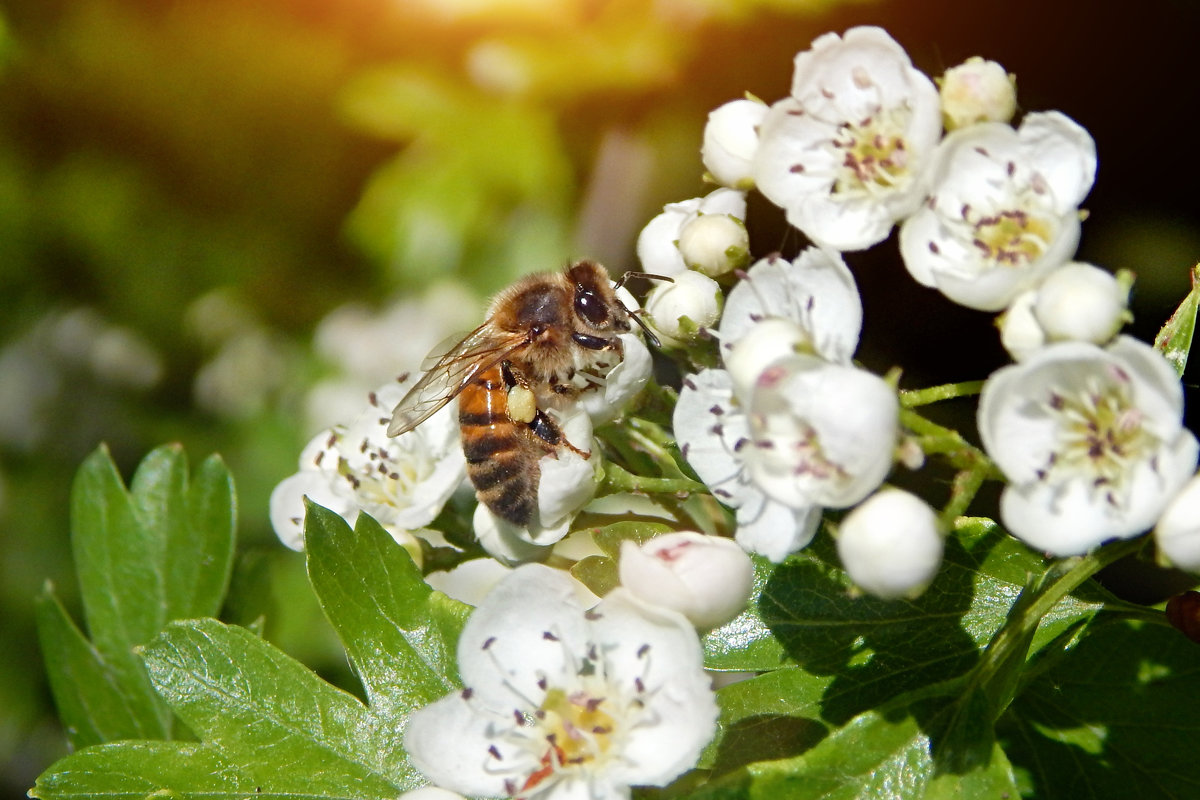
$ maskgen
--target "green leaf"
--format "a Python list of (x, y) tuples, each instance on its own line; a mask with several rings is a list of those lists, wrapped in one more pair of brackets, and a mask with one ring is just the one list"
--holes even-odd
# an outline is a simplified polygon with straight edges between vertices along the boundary
[(38, 640), (48, 671), (48, 676), (61, 720), (72, 748), (77, 749), (107, 741), (130, 738), (146, 738), (163, 733), (159, 727), (146, 721), (156, 722), (158, 718), (154, 711), (155, 695), (145, 696), (126, 691), (116, 679), (112, 667), (92, 644), (85, 638), (56, 597), (48, 583), (36, 602)]
[(234, 544), (235, 513), (232, 480), (216, 456), (202, 463), (190, 485), (183, 449), (174, 444), (151, 452), (139, 467), (127, 491), (105, 447), (100, 447), (85, 460), (77, 475), (71, 492), (71, 536), (90, 644), (49, 593), (39, 602), (39, 636), (43, 643), (48, 674), (70, 740), (76, 747), (123, 737), (170, 738), (172, 723), (170, 710), (154, 690), (134, 648), (152, 639), (170, 619), (216, 613), (220, 606), (229, 580)]
[(60, 760), (49, 770), (38, 778), (28, 796), (42, 800), (144, 800), (155, 797), (186, 797), (190, 800), (231, 800), (251, 797), (262, 798), (281, 797), (281, 794), (263, 791), (263, 787), (239, 772), (209, 747), (194, 744), (130, 741), (87, 748)]
[(214, 614), (219, 610), (232, 566), (236, 515), (232, 480), (219, 458), (213, 455), (200, 466), (190, 487), (185, 456), (179, 445), (168, 445), (152, 451), (141, 463), (127, 492), (105, 448), (96, 450), (82, 465), (72, 491), (72, 536), (89, 630), (103, 653), (126, 653), (156, 636), (167, 620)]
[(1195, 743), (1200, 735), (1200, 695), (1194, 690), (1200, 680), (1200, 655), (1196, 645), (1169, 627), (1102, 617), (1068, 650), (1055, 656), (1047, 669), (1040, 669), (1002, 718), (997, 732), (1030, 795), (1041, 797), (1127, 798), (1180, 800), (1200, 796), (1200, 771), (1196, 769)]
[(360, 514), (354, 530), (337, 514), (310, 502), (305, 521), (305, 539), (309, 577), (326, 614), (342, 642), (363, 683), (374, 713), (401, 722), (411, 711), (445, 695), (459, 686), (455, 656), (457, 641), (470, 607), (431, 589), (405, 549), (397, 544), (369, 515)]
[(717, 694), (720, 711), (718, 735), (709, 746), (699, 765), (712, 770), (714, 775), (720, 775), (754, 762), (795, 756), (812, 747), (828, 733), (827, 726), (820, 721), (821, 699), (830, 682), (829, 678), (812, 675), (796, 667), (788, 667), (734, 683), (720, 689)]
[(1175, 369), (1177, 374), (1182, 376), (1185, 370), (1194, 334), (1197, 309), (1200, 304), (1200, 263), (1192, 269), (1190, 291), (1155, 337), (1154, 346), (1159, 349)]
[(155, 685), (177, 714), (236, 770), (273, 791), (302, 793), (307, 796), (350, 796), (388, 800), (421, 782), (401, 749), (402, 726), (372, 714), (358, 699), (324, 682), (315, 673), (245, 629), (208, 619), (171, 623), (160, 636), (144, 648), (144, 658)]
[[(837, 564), (830, 537), (819, 537), (811, 547), (777, 567), (760, 563), (758, 599), (745, 614), (705, 638), (706, 666), (714, 669), (764, 671), (795, 663), (811, 674), (832, 678), (823, 702), (821, 719), (836, 726), (898, 694), (953, 678), (974, 666), (982, 649), (1003, 624), (1028, 575), (1042, 571), (1042, 559), (989, 522), (979, 521), (948, 540), (944, 565), (928, 592), (915, 601), (888, 601), (852, 596), (850, 582)], [(1064, 599), (1045, 616), (1034, 640), (1035, 649), (1071, 625), (1091, 616), (1102, 606), (1103, 594), (1088, 590)]]

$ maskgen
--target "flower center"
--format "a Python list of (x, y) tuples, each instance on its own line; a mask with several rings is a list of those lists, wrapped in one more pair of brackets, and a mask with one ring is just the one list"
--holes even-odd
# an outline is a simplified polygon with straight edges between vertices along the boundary
[(418, 498), (414, 497), (415, 487), (433, 472), (434, 462), (423, 448), (404, 449), (391, 443), (385, 445), (375, 444), (369, 439), (363, 439), (353, 463), (344, 456), (339, 459), (339, 471), (351, 485), (361, 502), (402, 509), (411, 506)]
[(1055, 236), (1056, 228), (1052, 220), (1022, 208), (1007, 209), (988, 214), (977, 212), (969, 206), (964, 206), (962, 212), (963, 220), (971, 229), (972, 243), (984, 259), (998, 266), (1020, 267), (1035, 261), (1044, 253)]
[(1083, 477), (1111, 505), (1123, 506), (1128, 489), (1127, 483), (1132, 471), (1131, 466), (1149, 460), (1160, 443), (1160, 439), (1143, 426), (1143, 413), (1132, 405), (1131, 382), (1122, 371), (1114, 369), (1113, 380), (1100, 385), (1098, 381), (1075, 394), (1052, 391), (1047, 406), (1060, 420), (1058, 447), (1051, 455), (1045, 468), (1037, 473), (1040, 479)]
[(549, 746), (542, 758), (542, 767), (529, 776), (522, 789), (527, 790), (533, 788), (557, 769), (566, 766), (583, 765), (595, 760), (608, 751), (615, 721), (606, 709), (607, 703), (603, 697), (595, 697), (582, 690), (569, 693), (556, 688), (548, 691), (543, 702), (535, 714)]
[(845, 195), (877, 195), (904, 188), (911, 176), (909, 155), (904, 135), (911, 113), (907, 107), (899, 107), (879, 112), (859, 122), (848, 122), (841, 125), (833, 141), (834, 146), (841, 152), (842, 158), (834, 186), (835, 193)]

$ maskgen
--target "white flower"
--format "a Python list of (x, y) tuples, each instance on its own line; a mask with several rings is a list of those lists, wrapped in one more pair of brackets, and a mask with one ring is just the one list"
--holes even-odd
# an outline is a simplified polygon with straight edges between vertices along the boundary
[(1152, 527), (1168, 501), (1196, 469), (1197, 439), (1182, 426), (1183, 394), (1177, 375), (1157, 351), (1142, 342), (1121, 335), (1105, 350), (1089, 343), (1069, 342), (1048, 345), (1020, 363), (999, 369), (989, 377), (979, 398), (978, 423), (984, 447), (1010, 482), (1001, 496), (1000, 516), (1010, 532), (1032, 546), (1058, 556), (1081, 554), (1112, 538), (1129, 538)]
[(816, 530), (823, 507), (843, 508), (857, 503), (880, 484), (890, 468), (898, 430), (898, 402), (894, 390), (877, 377), (853, 367), (829, 363), (812, 356), (796, 354), (775, 361), (762, 372), (747, 397), (737, 395), (731, 374), (724, 370), (707, 370), (686, 379), (674, 412), (674, 428), (685, 458), (717, 498), (736, 510), (738, 526), (735, 538), (745, 549), (778, 561), (808, 544)]
[(747, 551), (764, 555), (777, 563), (808, 544), (815, 533), (821, 517), (821, 508), (814, 506), (793, 508), (772, 500), (751, 481), (746, 464), (751, 444), (748, 418), (740, 404), (735, 402), (733, 379), (728, 371), (710, 368), (685, 379), (673, 415), (673, 426), (684, 457), (717, 498), (736, 511), (737, 529), (734, 539)]
[(839, 250), (861, 250), (886, 238), (895, 222), (914, 212), (924, 198), (923, 172), (941, 133), (939, 96), (931, 80), (913, 67), (905, 51), (881, 28), (857, 26), (841, 37), (829, 33), (815, 40), (810, 50), (796, 55), (791, 95), (772, 106), (759, 127), (759, 144), (755, 158), (754, 177), (759, 192), (786, 211), (787, 220), (815, 242)]
[(714, 191), (703, 197), (666, 205), (662, 213), (653, 218), (640, 233), (637, 242), (637, 254), (645, 272), (672, 278), (688, 269), (677, 243), (685, 226), (704, 214), (728, 215), (744, 221), (746, 214), (746, 201), (744, 192), (722, 188)]
[(939, 82), (944, 126), (951, 130), (986, 121), (1008, 123), (1016, 112), (1016, 90), (1015, 77), (1005, 71), (1001, 64), (975, 56), (948, 70)]
[(715, 731), (717, 710), (695, 629), (678, 613), (644, 604), (619, 587), (591, 610), (580, 604), (568, 575), (541, 565), (525, 565), (504, 579), (467, 621), (457, 647), (459, 669), (465, 688), (413, 713), (403, 740), (412, 763), (437, 785), (471, 796), (606, 800), (629, 797), (632, 785), (664, 786), (693, 765)]
[(811, 246), (791, 262), (778, 256), (765, 258), (753, 265), (728, 294), (718, 332), (722, 356), (727, 359), (735, 346), (760, 322), (770, 319), (790, 320), (800, 327), (808, 341), (805, 349), (827, 360), (840, 363), (849, 363), (858, 345), (863, 316), (860, 296), (853, 277), (839, 254)]
[(1072, 258), (1080, 235), (1079, 205), (1092, 187), (1096, 166), (1095, 146), (1087, 131), (1059, 112), (1028, 114), (1017, 131), (1002, 123), (981, 123), (948, 134), (939, 147), (930, 175), (931, 193), (928, 202), (902, 223), (899, 246), (907, 269), (920, 284), (936, 288), (956, 303), (990, 312), (1004, 308), (1023, 290), (1034, 287), (1047, 273)]
[(688, 271), (675, 276), (671, 283), (660, 283), (651, 290), (646, 299), (645, 310), (656, 332), (665, 345), (678, 346), (695, 339), (701, 330), (712, 327), (720, 318), (723, 299), (721, 288), (712, 278), (695, 271)]
[(714, 180), (721, 185), (742, 190), (747, 190), (754, 187), (753, 164), (758, 142), (758, 127), (767, 111), (767, 106), (758, 100), (742, 99), (726, 103), (710, 112), (704, 131), (701, 152), (702, 162)]
[(687, 267), (711, 277), (718, 277), (746, 266), (749, 262), (749, 234), (742, 219), (729, 214), (705, 213), (690, 220), (682, 226), (676, 245)]
[(556, 413), (558, 423), (565, 439), (578, 449), (591, 454), (588, 459), (564, 446), (539, 459), (538, 503), (537, 520), (527, 528), (517, 526), (497, 516), (481, 503), (477, 508), (473, 520), (476, 537), (487, 552), (504, 563), (518, 563), (542, 558), (550, 547), (566, 536), (576, 513), (593, 498), (596, 488), (596, 469), (600, 456), (593, 447), (591, 418), (577, 407), (562, 413)]
[(856, 587), (883, 599), (914, 598), (920, 595), (934, 579), (942, 559), (943, 541), (936, 513), (923, 500), (903, 490), (886, 488), (868, 498), (845, 517), (838, 529), (837, 544), (838, 556)]
[(891, 469), (898, 433), (899, 404), (895, 390), (879, 377), (855, 367), (827, 363), (813, 356), (797, 355), (778, 360), (761, 374), (749, 402), (750, 442), (748, 468), (752, 479), (773, 499), (793, 507), (810, 504), (842, 509), (860, 501), (877, 488)]
[(283, 543), (294, 549), (303, 549), (303, 500), (304, 495), (355, 523), (359, 512), (364, 510), (403, 544), (408, 533), (431, 523), (465, 476), (465, 462), (460, 444), (455, 403), (449, 404), (409, 433), (390, 439), (386, 434), (391, 412), (408, 387), (409, 382), (388, 384), (372, 395), (370, 405), (349, 427), (338, 426), (318, 434), (301, 453), (299, 471), (276, 486), (269, 501), (272, 525)]
[(1154, 531), (1160, 559), (1168, 565), (1192, 572), (1200, 572), (1200, 475), (1193, 477), (1170, 502), (1160, 517)]
[(640, 546), (629, 540), (622, 542), (619, 563), (620, 584), (644, 601), (678, 611), (701, 630), (715, 628), (735, 618), (745, 610), (753, 588), (754, 572), (752, 563), (742, 548), (729, 539), (687, 531), (659, 535)]

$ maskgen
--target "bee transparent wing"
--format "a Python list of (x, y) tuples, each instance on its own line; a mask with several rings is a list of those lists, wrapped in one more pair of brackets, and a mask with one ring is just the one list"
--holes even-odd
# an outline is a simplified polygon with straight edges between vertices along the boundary
[(411, 430), (426, 420), (460, 393), (465, 386), (480, 372), (493, 366), (525, 342), (523, 337), (515, 341), (510, 337), (497, 334), (486, 324), (469, 334), (448, 349), (442, 345), (437, 346), (422, 365), (427, 370), (399, 402), (393, 412), (386, 435), (394, 437)]

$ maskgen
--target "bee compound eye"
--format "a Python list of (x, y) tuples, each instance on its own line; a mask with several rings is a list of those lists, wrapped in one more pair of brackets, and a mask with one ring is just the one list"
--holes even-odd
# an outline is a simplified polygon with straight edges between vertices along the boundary
[(574, 302), (575, 312), (593, 325), (599, 326), (606, 320), (607, 316), (603, 301), (592, 291), (577, 285)]

